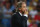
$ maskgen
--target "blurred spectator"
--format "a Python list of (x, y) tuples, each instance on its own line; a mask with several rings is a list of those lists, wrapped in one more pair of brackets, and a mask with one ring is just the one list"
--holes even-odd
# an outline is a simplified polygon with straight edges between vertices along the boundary
[(31, 15), (29, 15), (28, 18), (27, 22), (27, 26), (29, 26), (32, 20)]
[(2, 24), (3, 12), (2, 14), (3, 11), (2, 2), (0, 2), (0, 24)]
[(29, 12), (30, 11), (33, 9), (32, 2), (31, 0), (29, 7), (28, 8)]
[(16, 9), (16, 7), (14, 3), (11, 7), (11, 11), (12, 10)]
[(39, 10), (37, 15), (35, 15), (35, 20), (38, 25), (40, 22), (40, 13)]
[(36, 8), (37, 8), (38, 13), (39, 14), (35, 15), (35, 20), (38, 25), (38, 27), (40, 27), (40, 2), (38, 2), (38, 4)]
[(6, 2), (10, 2), (8, 1), (12, 2), (9, 0), (6, 0), (2, 1), (4, 6), (6, 4)]
[(34, 6), (37, 6), (37, 2), (34, 0), (33, 3)]
[(4, 26), (2, 25), (3, 13), (3, 9), (4, 7), (2, 2), (0, 2), (0, 27)]
[(34, 19), (33, 18), (29, 26), (27, 27), (37, 27), (37, 25)]
[(10, 2), (6, 2), (5, 7), (3, 11), (3, 16), (4, 16), (2, 21), (4, 26), (5, 27), (10, 27), (10, 21), (12, 13), (12, 10), (10, 8)]
[(32, 17), (33, 19), (34, 17), (37, 13), (36, 6), (33, 6), (33, 11), (32, 9), (29, 13)]
[(37, 24), (33, 23), (34, 24), (30, 24), (29, 27), (37, 27)]

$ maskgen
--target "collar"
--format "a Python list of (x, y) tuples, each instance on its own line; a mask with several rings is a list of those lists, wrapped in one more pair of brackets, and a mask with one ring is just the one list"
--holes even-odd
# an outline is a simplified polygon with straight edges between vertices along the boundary
[[(28, 17), (27, 13), (26, 15), (25, 13), (24, 16)], [(19, 13), (22, 17), (22, 13), (19, 12)]]
[(19, 13), (22, 17), (22, 13), (19, 12)]

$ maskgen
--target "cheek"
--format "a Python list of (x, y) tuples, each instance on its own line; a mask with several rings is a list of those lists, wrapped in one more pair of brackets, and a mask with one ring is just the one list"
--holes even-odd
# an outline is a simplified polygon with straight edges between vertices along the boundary
[(22, 9), (23, 12), (26, 10)]
[(25, 8), (22, 8), (22, 10), (25, 10)]

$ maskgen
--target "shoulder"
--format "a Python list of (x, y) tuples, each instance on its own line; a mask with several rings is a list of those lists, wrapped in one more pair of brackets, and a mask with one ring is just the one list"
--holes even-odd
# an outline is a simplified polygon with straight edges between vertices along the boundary
[(12, 16), (19, 14), (17, 12), (12, 14), (14, 15)]
[(19, 16), (21, 15), (17, 12), (12, 15), (14, 16)]
[(18, 13), (14, 13), (12, 14), (13, 16), (17, 14)]

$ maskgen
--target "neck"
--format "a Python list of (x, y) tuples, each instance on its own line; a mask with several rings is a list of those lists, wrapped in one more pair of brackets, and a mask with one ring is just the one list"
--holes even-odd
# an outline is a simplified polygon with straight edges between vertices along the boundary
[(22, 11), (19, 12), (22, 13)]

